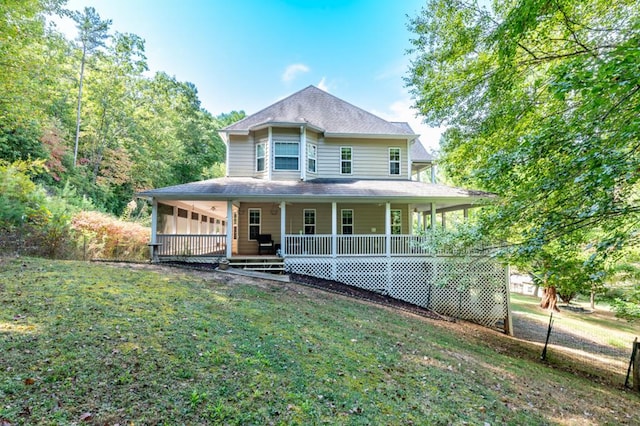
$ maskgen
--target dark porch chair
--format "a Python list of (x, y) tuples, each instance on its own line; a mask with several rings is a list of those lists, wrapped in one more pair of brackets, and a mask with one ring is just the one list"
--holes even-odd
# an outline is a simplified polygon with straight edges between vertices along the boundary
[(257, 234), (258, 250), (259, 256), (264, 250), (269, 254), (275, 254), (275, 245), (273, 240), (271, 234)]

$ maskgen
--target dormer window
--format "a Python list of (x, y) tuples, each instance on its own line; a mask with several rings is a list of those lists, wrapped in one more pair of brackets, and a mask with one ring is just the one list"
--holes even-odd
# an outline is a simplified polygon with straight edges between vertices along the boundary
[(294, 171), (299, 170), (299, 142), (278, 142), (277, 140), (274, 144), (274, 170), (290, 170)]

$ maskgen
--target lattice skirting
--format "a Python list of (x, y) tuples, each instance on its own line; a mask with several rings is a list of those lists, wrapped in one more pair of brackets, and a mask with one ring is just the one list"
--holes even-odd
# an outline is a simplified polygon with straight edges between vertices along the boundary
[(285, 270), (290, 273), (302, 274), (336, 281), (377, 292), (427, 308), (444, 315), (467, 320), (489, 327), (499, 327), (507, 330), (509, 317), (508, 298), (508, 268), (492, 259), (484, 257), (367, 257), (309, 258), (287, 257), (285, 261)]

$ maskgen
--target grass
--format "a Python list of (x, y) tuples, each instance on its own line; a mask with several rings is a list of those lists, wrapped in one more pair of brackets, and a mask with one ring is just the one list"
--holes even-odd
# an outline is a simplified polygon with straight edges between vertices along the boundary
[[(554, 313), (554, 327), (580, 335), (584, 335), (599, 343), (610, 345), (618, 348), (631, 350), (633, 340), (640, 335), (640, 322), (629, 322), (623, 319), (616, 318), (607, 305), (596, 305), (596, 309), (592, 313), (576, 312), (564, 308), (561, 303), (559, 313)], [(549, 312), (539, 307), (540, 299), (535, 297), (511, 293), (512, 312), (522, 314), (526, 317), (545, 324), (549, 323)], [(582, 307), (590, 311), (589, 303), (572, 303), (572, 305)]]
[(0, 261), (0, 424), (169, 424), (340, 424), (359, 425), (382, 424), (610, 424), (637, 423), (640, 410), (639, 396), (567, 372), (555, 370), (536, 362), (537, 348), (525, 346), (495, 332), (467, 324), (439, 322), (299, 286), (246, 279), (223, 282), (230, 277), (216, 274), (192, 274), (168, 269), (127, 267), (21, 258)]

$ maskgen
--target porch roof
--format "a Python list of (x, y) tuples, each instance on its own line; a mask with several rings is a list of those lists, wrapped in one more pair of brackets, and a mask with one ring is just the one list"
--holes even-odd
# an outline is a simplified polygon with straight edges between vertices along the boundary
[(149, 190), (138, 193), (138, 197), (155, 198), (161, 200), (187, 200), (191, 201), (204, 200), (245, 200), (273, 202), (278, 201), (319, 201), (326, 202), (335, 200), (357, 202), (401, 202), (416, 203), (441, 202), (467, 204), (475, 204), (482, 200), (493, 198), (495, 195), (487, 192), (463, 189), (439, 184), (405, 180), (332, 179), (317, 179), (305, 181), (271, 181), (248, 177), (226, 177)]

